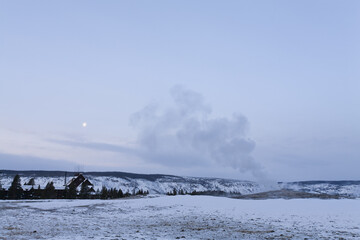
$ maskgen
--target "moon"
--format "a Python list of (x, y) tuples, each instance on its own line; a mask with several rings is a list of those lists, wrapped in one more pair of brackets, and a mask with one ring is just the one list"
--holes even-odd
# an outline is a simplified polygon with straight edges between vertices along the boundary
[(84, 128), (87, 127), (87, 123), (85, 122), (83, 122), (82, 125)]

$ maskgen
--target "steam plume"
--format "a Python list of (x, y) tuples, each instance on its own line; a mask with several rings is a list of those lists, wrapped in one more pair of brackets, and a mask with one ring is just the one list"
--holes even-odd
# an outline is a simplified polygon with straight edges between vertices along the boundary
[(144, 158), (156, 162), (169, 166), (183, 166), (205, 165), (214, 162), (224, 166), (229, 166), (244, 172), (250, 172), (257, 178), (263, 178), (263, 173), (261, 165), (256, 162), (251, 155), (255, 147), (255, 142), (246, 137), (248, 122), (245, 116), (239, 114), (235, 114), (230, 118), (211, 118), (211, 107), (205, 103), (201, 94), (187, 89), (181, 86), (176, 86), (171, 89), (171, 95), (174, 102), (173, 106), (165, 110), (161, 110), (157, 105), (149, 105), (142, 110), (134, 114), (131, 118), (131, 122), (133, 126), (139, 129), (138, 143)]

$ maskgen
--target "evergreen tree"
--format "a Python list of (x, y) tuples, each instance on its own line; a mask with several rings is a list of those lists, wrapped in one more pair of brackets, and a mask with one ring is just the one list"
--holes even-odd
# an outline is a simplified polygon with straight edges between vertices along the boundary
[(0, 191), (0, 199), (6, 199), (7, 196), (6, 191), (5, 189), (1, 188)]
[(14, 178), (12, 183), (9, 189), (8, 190), (8, 195), (9, 199), (20, 199), (22, 196), (23, 190), (21, 186), (21, 182), (19, 174), (18, 176), (17, 174)]
[(118, 192), (116, 188), (112, 188), (114, 189), (111, 189), (111, 198), (113, 199), (117, 198)]
[(34, 178), (31, 178), (27, 184), (25, 185), (30, 185), (34, 186), (35, 185), (35, 181)]
[(53, 182), (48, 182), (46, 186), (43, 193), (43, 198), (48, 199), (53, 199), (57, 197), (54, 185), (53, 186)]
[(95, 194), (96, 198), (100, 198), (100, 193), (99, 189), (97, 189)]
[(114, 190), (115, 189), (111, 188), (110, 189), (108, 192), (108, 198), (112, 199), (113, 197)]
[[(150, 191), (145, 190), (145, 192), (143, 189), (139, 189), (136, 193), (136, 195), (141, 195), (145, 196), (150, 193), (148, 192)], [(167, 195), (172, 195), (172, 193), (167, 193)]]
[(77, 190), (74, 184), (70, 185), (67, 189), (66, 194), (66, 198), (69, 199), (75, 199), (77, 196)]
[(118, 198), (123, 198), (124, 196), (123, 191), (120, 189), (119, 188), (117, 195)]
[(106, 187), (104, 186), (103, 186), (100, 194), (100, 198), (103, 199), (108, 199), (108, 191)]
[(127, 190), (127, 191), (124, 195), (124, 197), (128, 197), (132, 195), (130, 194), (129, 190)]

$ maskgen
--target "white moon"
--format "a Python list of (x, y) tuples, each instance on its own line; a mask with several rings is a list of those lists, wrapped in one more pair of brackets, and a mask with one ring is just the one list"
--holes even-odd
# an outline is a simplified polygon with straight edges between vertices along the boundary
[(85, 122), (81, 124), (83, 125), (82, 126), (85, 128), (87, 125), (87, 123)]

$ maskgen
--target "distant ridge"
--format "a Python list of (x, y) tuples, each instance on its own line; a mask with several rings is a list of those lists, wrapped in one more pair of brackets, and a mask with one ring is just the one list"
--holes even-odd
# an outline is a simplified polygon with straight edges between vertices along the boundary
[[(303, 185), (308, 185), (325, 184), (330, 184), (347, 185), (351, 185), (356, 184), (356, 185), (360, 184), (360, 180), (329, 180), (331, 181), (323, 180), (312, 180), (310, 181), (303, 181), (287, 182), (289, 183)], [(278, 182), (281, 183), (287, 183), (285, 182)]]
[[(180, 176), (165, 174), (149, 174), (133, 173), (117, 171), (94, 171), (84, 172), (80, 171), (85, 175), (98, 176), (111, 177), (124, 178), (141, 179), (145, 179), (151, 181), (155, 181), (160, 178), (169, 177), (173, 178), (184, 179), (184, 177)], [(66, 172), (69, 176), (74, 175), (79, 172), (73, 171), (46, 170), (12, 170), (0, 169), (0, 174), (2, 173), (10, 176), (14, 176), (17, 174), (24, 176), (50, 177), (63, 177)], [(278, 184), (286, 184), (309, 185), (325, 184), (344, 185), (342, 186), (351, 185), (360, 185), (360, 180), (305, 180), (307, 181), (278, 182)], [(209, 177), (209, 179), (225, 179), (223, 178)], [(199, 177), (205, 179), (207, 178)]]
[[(189, 193), (196, 192), (220, 192), (244, 194), (252, 193), (260, 191), (261, 188), (259, 184), (254, 182), (230, 179), (193, 177), (185, 177), (161, 174), (142, 174), (112, 171), (110, 172), (82, 172), (84, 176), (90, 180), (94, 185), (95, 190), (100, 189), (104, 186), (107, 188), (114, 188), (121, 189), (125, 192), (132, 192), (138, 189), (147, 190), (152, 194), (166, 194), (172, 192), (176, 189), (176, 191), (181, 191)], [(29, 170), (24, 171), (10, 170), (0, 170), (0, 183), (5, 188), (9, 188), (13, 179), (16, 174), (19, 174), (21, 178), (22, 184), (24, 184), (34, 177), (35, 185), (45, 186), (49, 182), (53, 182), (54, 186), (59, 189), (63, 188), (66, 174), (67, 180), (78, 172), (59, 171)]]
[[(111, 177), (124, 178), (141, 179), (145, 179), (151, 181), (156, 181), (157, 179), (167, 177), (178, 178), (182, 179), (182, 177), (177, 176), (173, 175), (157, 174), (141, 174), (124, 172), (112, 171), (107, 171), (105, 172), (81, 172), (85, 175), (98, 176)], [(59, 171), (53, 170), (55, 171), (45, 170), (0, 170), (0, 174), (3, 173), (10, 176), (16, 176), (14, 175), (18, 174), (21, 176), (25, 176), (48, 177), (63, 177), (66, 172), (68, 175), (69, 176), (74, 175), (78, 172), (72, 171)]]
[[(113, 171), (101, 172), (91, 171), (93, 172), (82, 172), (94, 185), (94, 189), (100, 189), (104, 186), (108, 188), (120, 188), (125, 192), (132, 192), (138, 189), (148, 190), (152, 194), (165, 194), (174, 191), (183, 191), (189, 193), (195, 192), (200, 193), (216, 193), (237, 194), (244, 195), (262, 193), (257, 195), (253, 195), (254, 199), (263, 197), (270, 198), (276, 196), (285, 198), (290, 197), (302, 197), (309, 198), (313, 196), (320, 197), (330, 195), (333, 197), (360, 197), (360, 180), (324, 181), (314, 181), (280, 182), (271, 186), (264, 185), (256, 182), (231, 179), (180, 176), (161, 174), (143, 174)], [(46, 186), (47, 182), (53, 182), (54, 186), (59, 189), (64, 187), (65, 177), (65, 172), (68, 179), (78, 173), (74, 171), (58, 171), (36, 170), (0, 170), (0, 187), (9, 188), (13, 179), (16, 174), (20, 174), (22, 184), (24, 184), (34, 177), (36, 185)], [(298, 194), (304, 192), (309, 194)], [(269, 193), (264, 195), (264, 191)]]

